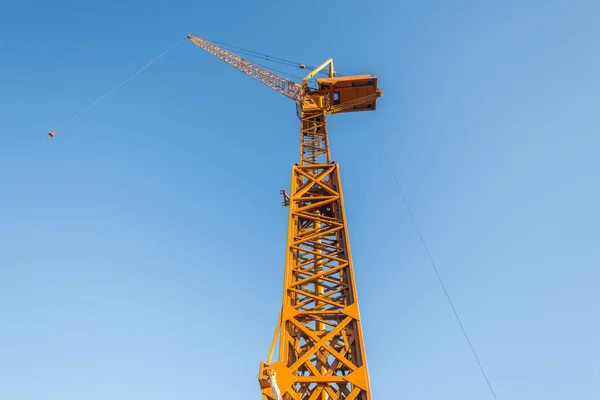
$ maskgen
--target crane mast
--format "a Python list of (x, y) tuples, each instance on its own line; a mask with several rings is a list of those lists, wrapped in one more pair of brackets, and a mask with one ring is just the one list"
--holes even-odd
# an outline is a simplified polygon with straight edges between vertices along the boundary
[[(187, 37), (198, 46), (269, 87), (294, 100), (298, 104), (300, 121), (300, 161), (293, 166), (290, 193), (284, 197), (284, 204), (289, 207), (288, 226), (282, 307), (267, 361), (260, 363), (258, 380), (264, 400), (372, 400), (361, 323), (343, 197), (339, 166), (331, 161), (326, 119), (326, 114), (375, 110), (377, 100), (384, 92), (377, 88), (377, 77), (366, 75), (336, 77), (332, 60), (328, 60), (305, 77), (301, 85), (281, 77), (206, 40), (190, 35)], [(328, 67), (328, 78), (316, 78), (318, 88), (310, 88), (307, 81)], [(279, 353), (276, 362), (271, 359), (277, 347)]]

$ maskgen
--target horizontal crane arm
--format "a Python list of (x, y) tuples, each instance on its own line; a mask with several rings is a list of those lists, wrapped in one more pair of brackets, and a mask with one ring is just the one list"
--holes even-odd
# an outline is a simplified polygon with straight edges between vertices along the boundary
[(188, 34), (188, 38), (199, 47), (260, 82), (297, 102), (301, 102), (302, 88), (299, 84), (280, 76), (258, 65), (222, 48), (204, 39)]

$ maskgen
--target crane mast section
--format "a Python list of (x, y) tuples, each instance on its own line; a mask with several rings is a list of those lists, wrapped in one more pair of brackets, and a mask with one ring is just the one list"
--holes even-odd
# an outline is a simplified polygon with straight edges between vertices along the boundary
[(291, 99), (299, 103), (302, 96), (302, 87), (296, 83), (272, 72), (261, 66), (245, 59), (206, 40), (189, 34), (188, 38), (199, 47), (230, 65), (258, 81)]
[(325, 110), (317, 108), (310, 110), (310, 99), (305, 99), (301, 120), (300, 163), (293, 167), (289, 200), (288, 235), (282, 311), (277, 330), (280, 334), (278, 343), (279, 353), (278, 361), (272, 364), (261, 364), (259, 378), (264, 399), (278, 399), (268, 382), (269, 376), (275, 375), (282, 400), (371, 400), (371, 393), (346, 219), (339, 166), (330, 159)]

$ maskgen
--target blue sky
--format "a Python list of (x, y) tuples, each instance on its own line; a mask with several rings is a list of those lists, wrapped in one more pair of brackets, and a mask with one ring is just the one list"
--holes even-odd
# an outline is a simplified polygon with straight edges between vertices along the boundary
[[(340, 162), (374, 399), (492, 399), (438, 284), (374, 135), (380, 136), (434, 258), (500, 400), (600, 398), (600, 298), (599, 125), (600, 59), (598, 49), (600, 2), (523, 2), (427, 1), (263, 2), (115, 1), (95, 2), (2, 0), (0, 12), (0, 398), (15, 400), (146, 400), (216, 398), (259, 398), (256, 369), (267, 353), (280, 306), (287, 210), (280, 206), (279, 190), (289, 186), (291, 166), (298, 158), (298, 122), (292, 102), (222, 63), (185, 40), (189, 33), (313, 65), (333, 56), (340, 74), (376, 73), (386, 94), (375, 113), (332, 116), (329, 121), (333, 159)], [(44, 136), (181, 38), (184, 43), (49, 141)]]

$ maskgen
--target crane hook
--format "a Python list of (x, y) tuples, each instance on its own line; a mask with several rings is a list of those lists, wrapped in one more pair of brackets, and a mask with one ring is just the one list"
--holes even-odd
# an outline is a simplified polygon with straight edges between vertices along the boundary
[(48, 138), (52, 138), (55, 134), (56, 132), (56, 130), (54, 130), (48, 134)]

